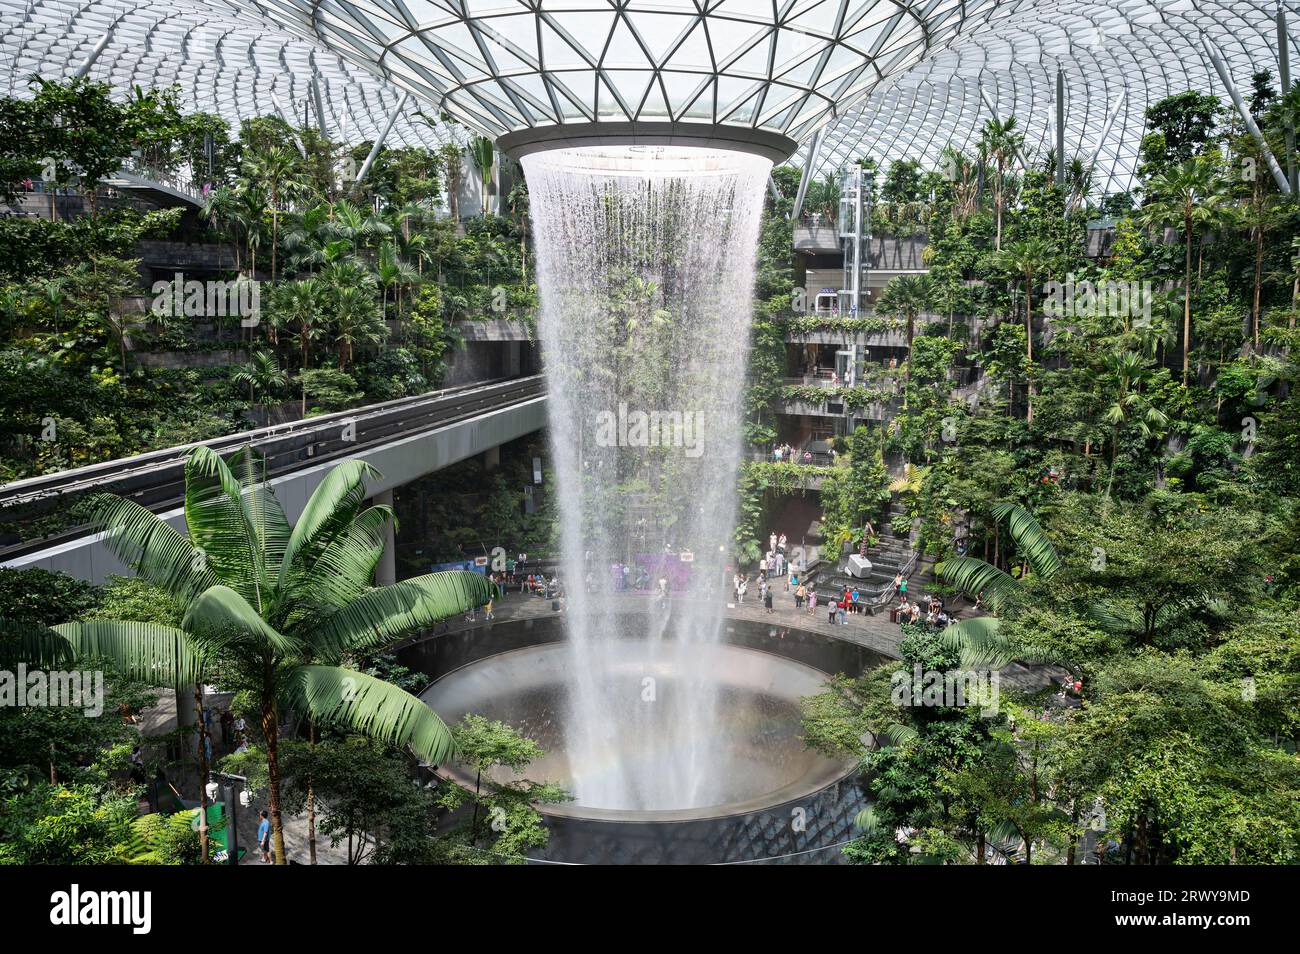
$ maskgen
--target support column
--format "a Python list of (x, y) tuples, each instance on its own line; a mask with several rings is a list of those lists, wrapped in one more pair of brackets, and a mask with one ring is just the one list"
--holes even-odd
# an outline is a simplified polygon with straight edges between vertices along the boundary
[[(1114, 123), (1126, 101), (1126, 91), (1122, 89), (1108, 115), (1092, 155), (1089, 165), (1089, 169), (1095, 171), (1102, 149), (1108, 138)], [(1111, 177), (1108, 173), (1107, 186), (1109, 186)]]
[[(395, 552), (395, 519), (387, 524), (386, 533), (386, 541), (384, 551), (375, 569), (375, 583), (379, 586), (388, 586), (396, 583)], [(389, 490), (375, 494), (371, 501), (376, 505), (393, 506), (393, 491)]]
[(402, 97), (388, 117), (384, 127), (371, 149), (356, 177), (356, 184), (360, 184), (364, 179), (401, 113), (406, 106), (410, 98), (410, 93), (403, 93)]
[(311, 91), (313, 106), (316, 116), (318, 130), (322, 140), (328, 141), (328, 132), (325, 117), (323, 99), (320, 86), (320, 79), (318, 75), (313, 75), (311, 81)]
[(496, 446), (483, 452), (482, 457), (482, 465), (486, 471), (494, 471), (500, 467), (500, 447)]
[(791, 214), (791, 219), (796, 222), (800, 216), (807, 189), (812, 175), (812, 170), (818, 159), (825, 132), (824, 127), (816, 132), (805, 160), (800, 182)]
[[(1285, 9), (1280, 3), (1276, 13), (1279, 65), (1279, 77), (1281, 94), (1285, 96), (1291, 85), (1289, 65), (1289, 41)], [(1295, 153), (1296, 135), (1295, 129), (1288, 120), (1285, 131), (1285, 139), (1287, 170), (1287, 176), (1293, 192), (1300, 191), (1300, 177), (1298, 177)]]
[(1058, 67), (1056, 74), (1056, 149), (1057, 159), (1056, 180), (1058, 188), (1064, 192), (1066, 177), (1064, 144), (1065, 140), (1065, 126), (1064, 75), (1062, 70)]
[(1291, 183), (1283, 172), (1239, 92), (1223, 59), (1203, 35), (1202, 40), (1203, 48), (1223, 83), (1242, 121), (1259, 148), (1279, 189), (1285, 194), (1292, 194)]
[(99, 40), (74, 74), (74, 79), (83, 79), (89, 72), (112, 38), (117, 22), (114, 23)]

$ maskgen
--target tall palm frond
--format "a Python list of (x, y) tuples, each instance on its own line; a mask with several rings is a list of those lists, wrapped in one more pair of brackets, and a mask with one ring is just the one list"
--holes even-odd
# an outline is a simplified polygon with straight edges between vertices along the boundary
[(439, 717), (418, 698), (393, 685), (355, 670), (329, 666), (307, 665), (295, 668), (285, 681), (282, 694), (284, 702), (293, 710), (309, 714), (315, 722), (356, 730), (371, 738), (406, 747), (431, 764), (443, 763), (454, 753), (454, 743), (451, 733)]
[(1019, 590), (1020, 584), (1014, 577), (981, 559), (972, 557), (955, 557), (938, 563), (935, 567), (935, 573), (945, 583), (964, 593), (975, 595), (982, 594), (982, 601), (995, 613), (1001, 611), (1007, 603)]
[(50, 632), (73, 648), (78, 657), (108, 659), (128, 678), (150, 685), (179, 689), (192, 686), (203, 678), (207, 657), (193, 648), (184, 630), (159, 624), (131, 621), (91, 620), (59, 624), (50, 628)]
[(390, 586), (375, 589), (355, 599), (320, 623), (311, 634), (312, 644), (322, 658), (337, 658), (345, 653), (368, 651), (420, 631), (448, 617), (485, 603), (496, 595), (495, 586), (482, 574), (465, 571), (445, 571), (405, 580)]
[(12, 672), (21, 664), (47, 669), (65, 669), (71, 666), (77, 655), (76, 647), (56, 632), (43, 624), (0, 618), (0, 668)]
[(218, 578), (204, 558), (203, 552), (192, 544), (188, 537), (136, 502), (109, 494), (99, 494), (89, 499), (88, 508), (91, 525), (104, 533), (103, 541), (109, 549), (140, 576), (180, 599), (187, 600), (218, 582)]
[(1045, 579), (1049, 578), (1061, 569), (1062, 563), (1053, 546), (1032, 514), (1020, 505), (1012, 502), (1004, 502), (993, 506), (990, 512), (994, 519), (1006, 522), (1010, 533), (1023, 557), (1028, 560), (1036, 573)]

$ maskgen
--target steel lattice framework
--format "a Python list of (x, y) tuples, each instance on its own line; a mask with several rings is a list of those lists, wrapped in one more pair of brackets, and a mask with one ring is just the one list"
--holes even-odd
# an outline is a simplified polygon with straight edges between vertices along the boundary
[[(374, 139), (405, 90), (431, 114), (442, 110), (504, 145), (568, 135), (632, 135), (657, 126), (766, 143), (769, 151), (806, 158), (816, 131), (824, 130), (812, 172), (823, 174), (864, 155), (884, 164), (905, 157), (935, 162), (948, 144), (970, 152), (986, 118), (1016, 115), (1025, 127), (1030, 156), (1050, 149), (1057, 70), (1065, 76), (1067, 154), (1095, 161), (1098, 192), (1128, 187), (1149, 104), (1185, 89), (1224, 92), (1202, 49), (1202, 37), (1219, 49), (1242, 89), (1257, 70), (1279, 71), (1273, 0), (169, 0), (139, 4), (118, 0), (0, 0), (7, 28), (0, 42), (0, 91), (22, 91), (30, 75), (70, 76), (109, 30), (111, 39), (89, 74), (119, 86), (180, 84), (189, 106), (237, 120), (267, 113), (299, 115), (317, 80), (331, 136), (351, 140)], [(392, 131), (395, 144), (435, 144), (449, 134), (418, 120), (412, 103)]]
[[(318, 84), (328, 134), (335, 140), (354, 142), (375, 140), (403, 95), (390, 84), (317, 44), (295, 36), (260, 17), (211, 0), (171, 0), (136, 3), (129, 0), (0, 0), (4, 28), (0, 40), (0, 95), (27, 95), (32, 76), (61, 80), (73, 76), (107, 34), (108, 44), (95, 56), (87, 77), (110, 83), (120, 96), (130, 95), (135, 84), (145, 88), (178, 85), (185, 109), (218, 114), (237, 129), (241, 120), (279, 114), (295, 125), (303, 123), (306, 103), (314, 103), (312, 80)], [(445, 126), (423, 122), (412, 105), (400, 115), (387, 141), (392, 145), (436, 147), (453, 135)]]
[[(935, 164), (947, 144), (972, 153), (987, 118), (1017, 116), (1024, 128), (1029, 156), (1052, 150), (1056, 70), (1062, 69), (1065, 81), (1066, 155), (1096, 161), (1094, 191), (1101, 194), (1130, 187), (1148, 106), (1169, 95), (1190, 89), (1214, 93), (1231, 105), (1202, 47), (1202, 36), (1221, 52), (1240, 91), (1249, 91), (1252, 74), (1263, 69), (1279, 76), (1275, 2), (1253, 0), (1015, 0), (1003, 3), (975, 29), (902, 74), (891, 77), (826, 131), (815, 169), (822, 174), (865, 154), (884, 164), (900, 158), (920, 158)], [(1282, 4), (1294, 24), (1300, 5)], [(1290, 62), (1297, 62), (1294, 36), (1290, 44)], [(812, 143), (806, 141), (798, 157), (803, 159)]]

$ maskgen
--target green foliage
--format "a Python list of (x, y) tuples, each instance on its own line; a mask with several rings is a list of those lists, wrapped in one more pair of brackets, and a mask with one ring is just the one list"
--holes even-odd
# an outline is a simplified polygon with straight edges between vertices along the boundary
[(21, 865), (96, 865), (120, 863), (130, 836), (130, 823), (136, 811), (135, 800), (129, 796), (107, 793), (92, 785), (59, 785), (39, 784), (25, 791), (4, 796), (0, 816), (0, 864)]
[(41, 623), (49, 625), (91, 610), (100, 599), (97, 588), (85, 582), (60, 573), (54, 573), (37, 568), (22, 570), (0, 568), (0, 604), (4, 618), (15, 621)]

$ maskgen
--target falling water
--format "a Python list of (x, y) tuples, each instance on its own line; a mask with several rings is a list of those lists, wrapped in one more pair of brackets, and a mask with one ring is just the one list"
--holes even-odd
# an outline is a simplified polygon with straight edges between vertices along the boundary
[[(540, 334), (549, 386), (550, 430), (559, 500), (571, 661), (564, 732), (576, 802), (595, 808), (635, 810), (708, 807), (726, 800), (728, 777), (744, 770), (718, 728), (720, 708), (728, 705), (707, 668), (718, 640), (730, 577), (725, 568), (733, 526), (756, 245), (769, 160), (745, 154), (691, 148), (587, 147), (536, 153), (523, 159), (530, 193), (542, 304)], [(649, 590), (632, 593), (640, 567), (649, 572)], [(621, 587), (622, 565), (630, 566), (626, 592)], [(666, 579), (667, 600), (654, 594)]]

